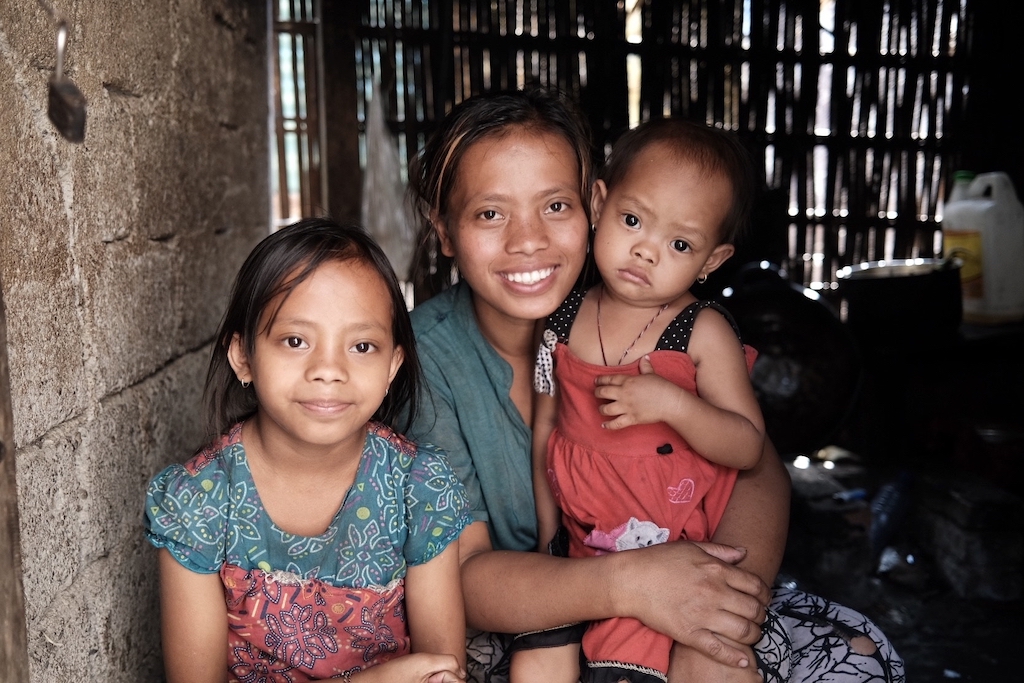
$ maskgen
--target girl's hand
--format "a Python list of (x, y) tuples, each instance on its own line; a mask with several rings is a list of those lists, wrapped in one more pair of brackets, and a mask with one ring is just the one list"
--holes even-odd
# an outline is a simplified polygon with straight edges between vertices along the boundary
[(608, 429), (618, 429), (639, 424), (650, 424), (665, 421), (666, 412), (671, 412), (677, 406), (682, 389), (668, 380), (656, 374), (649, 357), (645, 355), (639, 362), (640, 375), (603, 375), (596, 378), (595, 397), (608, 402), (599, 406), (599, 413), (615, 418), (603, 423), (602, 427)]
[(352, 683), (464, 683), (466, 674), (454, 656), (443, 654), (414, 653), (391, 660), (351, 676)]

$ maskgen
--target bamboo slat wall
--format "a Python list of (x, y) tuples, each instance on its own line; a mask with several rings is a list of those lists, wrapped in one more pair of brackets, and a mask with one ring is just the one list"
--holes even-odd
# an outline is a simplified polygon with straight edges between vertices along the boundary
[(785, 267), (794, 281), (829, 289), (840, 266), (870, 259), (929, 257), (942, 252), (936, 229), (950, 176), (957, 167), (956, 144), (968, 83), (970, 0), (642, 0), (371, 0), (362, 3), (359, 25), (354, 27), (359, 120), (364, 121), (365, 101), (378, 77), (388, 95), (389, 117), (407, 163), (444, 112), (465, 97), (482, 90), (537, 84), (558, 87), (578, 96), (594, 128), (597, 156), (636, 119), (673, 115), (702, 119), (737, 131), (761, 165), (765, 186), (786, 195)]
[(324, 205), (324, 180), (322, 172), (321, 119), (321, 63), (319, 58), (321, 37), (319, 28), (320, 0), (275, 0), (271, 5), (273, 31), (272, 46), (274, 53), (272, 87), (274, 121), (272, 214), (276, 228), (302, 217), (315, 215)]

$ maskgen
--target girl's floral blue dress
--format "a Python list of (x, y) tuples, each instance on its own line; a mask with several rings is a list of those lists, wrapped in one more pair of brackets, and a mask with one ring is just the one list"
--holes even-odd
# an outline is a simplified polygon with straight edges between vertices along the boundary
[(145, 518), (146, 537), (155, 547), (166, 548), (178, 562), (195, 573), (220, 573), (229, 616), (228, 661), (231, 679), (247, 683), (307, 681), (354, 672), (410, 652), (404, 609), (404, 579), (407, 567), (427, 562), (455, 540), (470, 520), (464, 489), (441, 450), (415, 444), (382, 425), (371, 422), (356, 478), (335, 518), (323, 534), (310, 538), (280, 531), (265, 512), (249, 470), (239, 424), (184, 464), (170, 465), (152, 479), (147, 492)]

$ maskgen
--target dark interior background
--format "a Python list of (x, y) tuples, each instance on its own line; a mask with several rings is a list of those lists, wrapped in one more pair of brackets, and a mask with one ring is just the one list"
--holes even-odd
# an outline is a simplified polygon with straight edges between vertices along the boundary
[[(388, 125), (406, 165), (453, 103), (482, 90), (537, 84), (561, 88), (579, 99), (594, 131), (596, 162), (630, 123), (629, 63), (641, 65), (636, 109), (640, 119), (666, 115), (695, 118), (736, 131), (754, 158), (762, 183), (750, 237), (697, 294), (721, 300), (738, 320), (744, 338), (761, 352), (752, 376), (771, 436), (790, 468), (795, 487), (784, 571), (806, 587), (863, 610), (885, 629), (906, 659), (911, 680), (992, 680), (1011, 671), (1006, 655), (1023, 636), (1018, 619), (1024, 563), (1024, 354), (1024, 324), (979, 325), (960, 321), (958, 275), (954, 269), (857, 290), (837, 276), (843, 266), (882, 259), (942, 259), (941, 213), (956, 170), (1007, 173), (1019, 195), (1024, 189), (1024, 66), (1019, 47), (1024, 5), (1006, 0), (749, 0), (654, 0), (638, 3), (639, 43), (626, 35), (633, 3), (614, 0), (378, 0), (358, 2), (324, 1), (321, 15), (322, 71), (313, 82), (325, 105), (297, 125), (325, 151), (308, 155), (310, 179), (302, 191), (302, 212), (328, 212), (338, 218), (361, 219), (361, 149), (373, 80), (381, 82)], [(901, 562), (883, 572), (878, 563), (883, 544), (892, 547)], [(826, 5), (834, 9), (834, 28), (819, 33), (819, 14)], [(313, 39), (312, 27), (278, 24), (276, 30), (303, 30)], [(810, 456), (810, 469), (797, 470), (801, 456)], [(816, 106), (821, 91), (830, 94), (822, 110)]]
[[(579, 98), (595, 134), (595, 160), (628, 125), (627, 60), (640, 62), (639, 118), (667, 115), (697, 118), (734, 130), (749, 148), (763, 179), (750, 237), (739, 246), (738, 254), (700, 290), (701, 296), (721, 298), (726, 287), (735, 289), (731, 304), (748, 338), (764, 355), (760, 392), (773, 438), (785, 454), (805, 452), (836, 442), (893, 467), (904, 460), (974, 459), (954, 452), (972, 439), (979, 423), (996, 422), (1015, 434), (1024, 412), (1018, 355), (1020, 326), (978, 327), (950, 322), (948, 283), (917, 298), (901, 291), (869, 293), (852, 308), (835, 274), (845, 265), (882, 258), (885, 232), (894, 236), (890, 258), (941, 257), (941, 210), (956, 170), (1007, 172), (1017, 189), (1024, 188), (1024, 131), (1017, 122), (1024, 107), (1024, 85), (1016, 37), (1024, 11), (1018, 3), (996, 0), (968, 0), (963, 9), (937, 0), (835, 0), (832, 51), (820, 50), (817, 0), (751, 0), (749, 29), (742, 24), (744, 1), (663, 0), (640, 3), (641, 43), (626, 40), (627, 5), (616, 0), (375, 2), (324, 2), (322, 9), (325, 177), (322, 196), (310, 197), (311, 206), (341, 218), (360, 219), (360, 142), (374, 78), (382, 83), (389, 128), (398, 140), (404, 165), (416, 153), (438, 119), (456, 102), (478, 91), (533, 83), (562, 88)], [(819, 79), (831, 93), (826, 131), (815, 123)], [(826, 177), (824, 196), (814, 200), (814, 173)], [(1019, 492), (1020, 474), (993, 478)], [(764, 260), (773, 265), (767, 274), (748, 265)], [(827, 149), (827, 161), (814, 158), (814, 147)]]
[[(838, 267), (881, 257), (881, 234), (895, 228), (895, 256), (931, 256), (936, 217), (955, 170), (1004, 171), (1021, 188), (1024, 135), (1011, 119), (1023, 101), (1013, 44), (1021, 6), (1000, 0), (971, 0), (961, 21), (953, 20), (953, 4), (929, 0), (899, 2), (836, 0), (833, 52), (819, 54), (818, 1), (771, 0), (750, 2), (749, 43), (742, 41), (742, 1), (663, 0), (641, 3), (642, 43), (627, 42), (625, 4), (612, 0), (489, 2), (445, 0), (438, 2), (324, 2), (323, 19), (327, 190), (319, 204), (338, 217), (359, 216), (358, 136), (365, 127), (365, 101), (374, 77), (384, 84), (389, 123), (407, 161), (418, 150), (436, 122), (452, 104), (480, 90), (536, 83), (560, 88), (578, 96), (595, 134), (595, 159), (628, 125), (626, 56), (641, 63), (640, 118), (669, 114), (702, 119), (737, 131), (764, 172), (767, 149), (774, 160), (753, 234), (758, 251), (768, 251), (798, 283), (831, 282)], [(829, 132), (815, 130), (815, 101), (820, 79), (831, 93)], [(823, 209), (816, 214), (810, 185), (816, 163), (828, 179)], [(812, 272), (803, 255), (817, 251), (823, 255), (821, 272)], [(815, 145), (829, 150), (824, 165), (812, 157)], [(922, 112), (928, 133), (918, 136), (917, 113)]]

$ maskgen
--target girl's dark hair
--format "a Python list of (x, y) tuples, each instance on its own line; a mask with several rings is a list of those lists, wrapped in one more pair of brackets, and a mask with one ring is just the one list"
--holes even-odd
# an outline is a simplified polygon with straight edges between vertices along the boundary
[(599, 176), (610, 189), (630, 171), (638, 155), (651, 144), (662, 143), (668, 145), (677, 158), (698, 164), (704, 172), (720, 174), (730, 181), (732, 188), (732, 204), (720, 230), (720, 243), (735, 243), (743, 234), (750, 219), (756, 186), (751, 156), (734, 133), (702, 123), (680, 119), (654, 119), (645, 122), (622, 135), (614, 144), (609, 157)]
[(412, 269), (413, 281), (418, 300), (425, 300), (451, 286), (454, 261), (441, 253), (431, 215), (447, 220), (449, 209), (449, 200), (455, 189), (462, 159), (469, 148), (481, 140), (505, 135), (514, 127), (533, 129), (561, 136), (575, 152), (580, 174), (580, 192), (585, 210), (589, 216), (589, 199), (593, 173), (592, 144), (589, 126), (573, 99), (554, 89), (531, 88), (484, 93), (468, 98), (453, 108), (440, 123), (410, 166), (409, 192), (421, 224)]
[[(328, 219), (303, 219), (264, 238), (249, 254), (235, 279), (228, 307), (216, 336), (206, 380), (204, 399), (207, 427), (211, 434), (222, 434), (235, 423), (255, 413), (257, 406), (255, 389), (242, 387), (229, 363), (228, 349), (235, 335), (239, 335), (249, 357), (253, 355), (261, 317), (273, 299), (282, 294), (286, 296), (322, 264), (331, 261), (358, 261), (374, 269), (385, 283), (391, 300), (392, 314), (392, 334), (395, 345), (403, 348), (404, 360), (383, 402), (372, 417), (400, 432), (407, 429), (415, 415), (420, 379), (420, 370), (413, 332), (404, 296), (391, 264), (381, 248), (359, 226), (351, 224), (340, 225)], [(395, 423), (402, 413), (407, 417), (400, 426)], [(264, 321), (265, 328), (273, 321)]]

